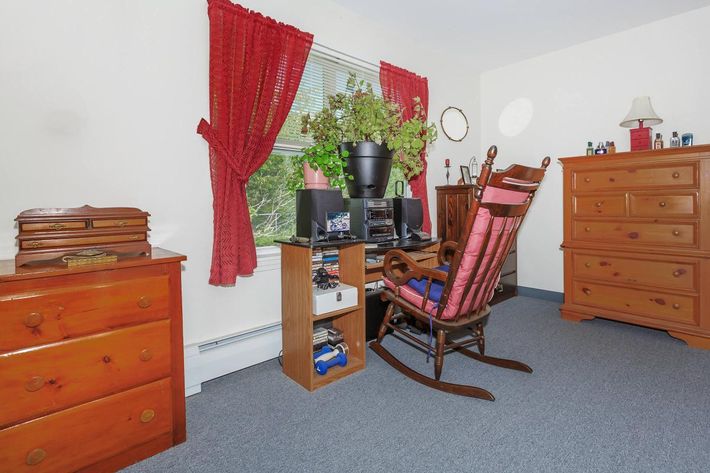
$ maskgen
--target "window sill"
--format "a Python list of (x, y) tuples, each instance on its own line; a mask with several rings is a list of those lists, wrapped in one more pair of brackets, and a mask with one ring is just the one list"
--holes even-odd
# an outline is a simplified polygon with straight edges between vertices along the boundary
[(257, 266), (254, 271), (255, 273), (268, 271), (279, 270), (281, 261), (280, 262), (281, 251), (278, 246), (274, 245), (275, 246), (260, 247), (256, 249), (257, 257)]

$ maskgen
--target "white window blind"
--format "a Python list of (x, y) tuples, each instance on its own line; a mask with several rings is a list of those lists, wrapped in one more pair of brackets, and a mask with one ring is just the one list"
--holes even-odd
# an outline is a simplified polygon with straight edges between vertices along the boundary
[(348, 92), (347, 81), (350, 73), (355, 73), (359, 79), (370, 83), (378, 96), (382, 95), (379, 80), (379, 70), (360, 66), (326, 53), (312, 50), (308, 58), (305, 70), (295, 99), (287, 119), (278, 136), (276, 146), (278, 148), (289, 149), (304, 147), (311, 143), (309, 138), (301, 133), (301, 116), (307, 113), (315, 114), (327, 104), (327, 96), (340, 92)]

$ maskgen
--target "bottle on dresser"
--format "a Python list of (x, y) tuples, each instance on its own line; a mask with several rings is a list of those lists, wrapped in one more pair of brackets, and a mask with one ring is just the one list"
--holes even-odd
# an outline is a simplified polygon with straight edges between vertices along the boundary
[(603, 142), (599, 142), (594, 152), (595, 155), (607, 154), (607, 149), (604, 144)]
[(661, 133), (656, 133), (656, 137), (654, 141), (653, 148), (654, 149), (662, 149), (664, 148), (664, 144)]
[(676, 131), (672, 132), (672, 137), (670, 138), (670, 142), (669, 146), (672, 148), (680, 147), (681, 145), (680, 136), (679, 138), (678, 133), (679, 132)]

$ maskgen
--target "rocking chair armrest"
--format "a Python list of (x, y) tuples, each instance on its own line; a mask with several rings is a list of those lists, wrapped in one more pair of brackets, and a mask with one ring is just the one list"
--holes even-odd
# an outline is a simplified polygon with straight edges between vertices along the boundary
[(439, 249), (437, 253), (437, 258), (440, 265), (451, 264), (453, 253), (455, 252), (458, 242), (450, 240), (441, 244)]
[[(420, 279), (424, 277), (443, 282), (445, 283), (448, 275), (446, 272), (420, 266), (417, 261), (410, 257), (403, 250), (391, 250), (386, 253), (383, 266), (383, 272), (385, 276), (397, 286), (405, 285), (411, 278)], [(403, 274), (399, 275), (394, 272), (393, 267), (404, 263), (405, 267), (402, 269)]]

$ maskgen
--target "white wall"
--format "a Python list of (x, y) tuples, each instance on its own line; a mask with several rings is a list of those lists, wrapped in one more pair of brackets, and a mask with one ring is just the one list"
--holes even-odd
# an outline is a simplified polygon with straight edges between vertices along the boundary
[[(0, 2), (0, 259), (13, 258), (16, 252), (14, 217), (22, 210), (35, 207), (134, 206), (150, 211), (151, 243), (188, 255), (183, 275), (185, 342), (190, 344), (246, 330), (280, 320), (280, 281), (277, 260), (267, 261), (253, 277), (238, 279), (236, 287), (222, 288), (208, 286), (212, 231), (212, 200), (209, 178), (207, 144), (194, 132), (200, 117), (208, 117), (208, 23), (205, 2), (201, 0), (123, 1), (60, 0), (49, 2)], [(315, 34), (315, 41), (375, 63), (383, 59), (430, 77), (430, 115), (436, 119), (446, 105), (456, 105), (469, 113), (473, 133), (462, 144), (441, 139), (431, 151), (430, 197), (435, 211), (433, 187), (444, 182), (443, 157), (450, 157), (455, 170), (480, 148), (477, 130), (479, 121), (478, 76), (464, 62), (371, 25), (369, 21), (325, 0), (302, 2), (249, 0), (242, 4)]]
[[(615, 140), (618, 151), (629, 151), (629, 130), (617, 126), (626, 114), (635, 96), (649, 95), (656, 112), (665, 120), (652, 131), (662, 133), (667, 145), (672, 131), (693, 132), (696, 144), (710, 142), (710, 123), (705, 115), (710, 108), (710, 90), (707, 86), (710, 68), (707, 58), (710, 54), (710, 8), (704, 8), (525, 61), (483, 73), (481, 79), (482, 148), (493, 143), (498, 144), (501, 167), (516, 161), (536, 166), (546, 154), (553, 158), (548, 174), (519, 237), (519, 285), (563, 292), (563, 260), (559, 245), (562, 240), (562, 174), (556, 158), (584, 154), (587, 141)], [(533, 104), (533, 116), (528, 127), (516, 136), (506, 136), (499, 127), (500, 114), (510, 102), (520, 98), (528, 98)]]

